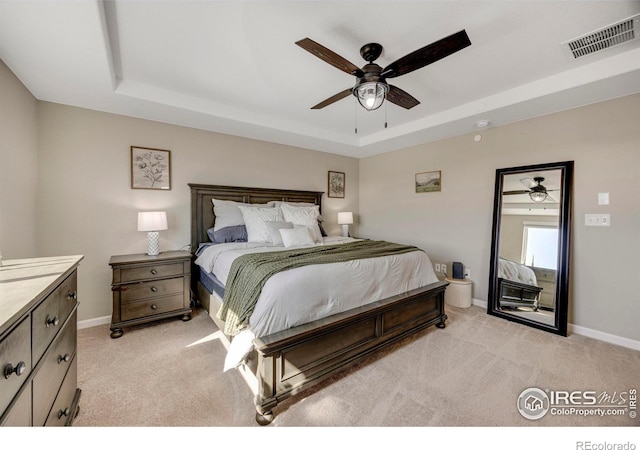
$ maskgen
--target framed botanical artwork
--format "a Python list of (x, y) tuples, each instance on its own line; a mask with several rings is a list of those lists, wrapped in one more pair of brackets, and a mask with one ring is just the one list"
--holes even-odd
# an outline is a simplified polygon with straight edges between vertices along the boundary
[(441, 191), (441, 171), (432, 171), (428, 172), (416, 173), (415, 178), (415, 192), (418, 193), (433, 192), (437, 192)]
[(150, 148), (131, 146), (131, 189), (148, 189), (171, 190), (171, 155), (169, 150), (156, 149)]
[(333, 171), (328, 171), (328, 197), (337, 198), (345, 198), (345, 173)]

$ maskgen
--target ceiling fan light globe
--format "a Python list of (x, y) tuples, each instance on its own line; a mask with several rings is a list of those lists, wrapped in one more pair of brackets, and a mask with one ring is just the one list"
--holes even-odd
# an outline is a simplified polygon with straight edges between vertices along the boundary
[(379, 108), (383, 104), (388, 88), (387, 83), (373, 82), (365, 82), (360, 84), (354, 89), (354, 93), (362, 107), (369, 111), (372, 111)]
[(545, 192), (537, 191), (533, 191), (529, 194), (532, 201), (537, 202), (543, 202), (547, 197), (547, 193)]

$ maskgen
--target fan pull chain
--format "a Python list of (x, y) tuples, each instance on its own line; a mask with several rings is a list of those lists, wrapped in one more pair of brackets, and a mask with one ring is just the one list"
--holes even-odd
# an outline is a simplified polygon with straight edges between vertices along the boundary
[(387, 129), (387, 116), (388, 118), (387, 109), (387, 103), (389, 103), (385, 101), (385, 119), (384, 128)]
[(355, 134), (359, 133), (358, 132), (358, 113), (357, 115), (358, 109), (358, 104), (357, 99), (354, 103), (354, 108), (355, 126)]

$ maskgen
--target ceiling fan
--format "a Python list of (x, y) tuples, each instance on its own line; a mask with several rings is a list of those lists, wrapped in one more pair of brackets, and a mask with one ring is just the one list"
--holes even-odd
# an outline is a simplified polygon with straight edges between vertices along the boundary
[(544, 177), (534, 177), (533, 179), (529, 178), (524, 178), (520, 180), (523, 184), (530, 189), (524, 190), (518, 190), (506, 191), (502, 193), (505, 195), (512, 195), (529, 194), (530, 198), (535, 202), (542, 202), (546, 200), (546, 199), (553, 200), (548, 194), (548, 192), (556, 191), (558, 189), (552, 189), (548, 190), (546, 187), (541, 184), (545, 179)]
[(397, 87), (388, 84), (386, 80), (404, 75), (433, 63), (463, 49), (471, 44), (466, 31), (462, 30), (419, 49), (399, 59), (384, 68), (373, 62), (382, 54), (383, 46), (377, 43), (370, 43), (361, 47), (360, 53), (367, 64), (360, 68), (334, 52), (308, 38), (296, 42), (297, 45), (340, 70), (356, 77), (356, 85), (332, 96), (312, 107), (311, 109), (321, 109), (352, 94), (356, 97), (361, 105), (368, 110), (375, 110), (381, 106), (385, 98), (389, 101), (406, 109), (410, 109), (421, 103), (408, 93)]

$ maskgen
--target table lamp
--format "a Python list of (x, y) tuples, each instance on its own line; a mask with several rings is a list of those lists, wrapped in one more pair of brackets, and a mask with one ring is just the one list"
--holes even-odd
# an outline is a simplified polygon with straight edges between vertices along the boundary
[(353, 213), (351, 212), (339, 212), (338, 215), (338, 224), (342, 225), (342, 236), (347, 237), (349, 236), (349, 224), (353, 224)]
[(159, 231), (168, 229), (166, 212), (162, 211), (156, 211), (152, 212), (138, 212), (138, 231), (146, 231), (148, 239), (148, 250), (147, 254), (150, 256), (157, 256), (159, 253)]

